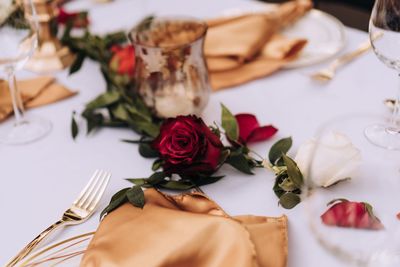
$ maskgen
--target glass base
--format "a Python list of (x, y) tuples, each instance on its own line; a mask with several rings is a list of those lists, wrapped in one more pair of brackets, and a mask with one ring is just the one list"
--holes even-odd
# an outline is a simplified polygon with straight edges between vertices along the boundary
[(364, 132), (367, 139), (373, 144), (386, 149), (393, 150), (400, 150), (400, 130), (392, 128), (392, 127), (385, 125), (378, 124), (376, 125), (372, 125), (367, 127)]
[(51, 131), (52, 127), (51, 122), (45, 119), (38, 117), (30, 117), (25, 117), (22, 123), (16, 124), (14, 120), (12, 119), (0, 124), (0, 143), (11, 145), (16, 145), (29, 143), (40, 139), (47, 135)]

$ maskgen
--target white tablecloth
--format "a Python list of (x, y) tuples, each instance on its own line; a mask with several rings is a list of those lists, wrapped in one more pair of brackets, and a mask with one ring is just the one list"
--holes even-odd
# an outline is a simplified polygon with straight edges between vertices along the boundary
[[(0, 263), (4, 263), (42, 230), (59, 217), (86, 183), (92, 172), (98, 168), (109, 170), (114, 174), (101, 204), (103, 208), (117, 190), (130, 185), (122, 178), (135, 177), (146, 177), (151, 174), (151, 160), (145, 159), (138, 154), (136, 146), (120, 142), (123, 138), (134, 139), (138, 136), (130, 130), (120, 129), (103, 129), (87, 137), (82, 135), (74, 142), (69, 131), (72, 110), (81, 110), (86, 102), (105, 90), (105, 83), (96, 63), (87, 59), (79, 73), (69, 76), (65, 70), (57, 74), (57, 79), (68, 87), (79, 91), (79, 95), (65, 101), (32, 110), (28, 113), (44, 116), (53, 121), (53, 129), (49, 136), (32, 144), (20, 146), (0, 146)], [(396, 75), (379, 62), (373, 53), (369, 53), (343, 69), (334, 81), (325, 86), (316, 85), (304, 74), (308, 69), (284, 70), (270, 77), (252, 82), (242, 86), (213, 94), (204, 114), (204, 119), (209, 123), (219, 119), (221, 101), (234, 113), (247, 112), (256, 114), (262, 124), (272, 123), (279, 128), (279, 134), (272, 140), (251, 146), (264, 156), (273, 142), (282, 137), (293, 136), (295, 148), (314, 134), (318, 126), (330, 118), (356, 111), (366, 111), (384, 114), (388, 111), (381, 104), (383, 99), (393, 96), (397, 85)], [(319, 246), (309, 229), (303, 203), (292, 210), (285, 210), (277, 206), (277, 199), (272, 190), (274, 175), (264, 170), (258, 170), (254, 176), (243, 175), (225, 166), (220, 172), (228, 176), (217, 183), (203, 187), (204, 191), (232, 215), (247, 214), (274, 216), (285, 214), (289, 217), (289, 267), (304, 267), (319, 266), (332, 267), (343, 266), (340, 262)], [(91, 1), (78, 1), (71, 8), (91, 8), (92, 27), (96, 32), (104, 33), (118, 29), (128, 29), (145, 12), (156, 11), (161, 14), (183, 14), (204, 17), (215, 15), (226, 9), (248, 5), (249, 1), (231, 0), (202, 0), (194, 1), (176, 0), (148, 1), (118, 0), (112, 4), (98, 5)], [(64, 238), (96, 229), (99, 221), (98, 212), (87, 223), (66, 229), (56, 239)], [(348, 43), (345, 50), (352, 50), (368, 38), (366, 33), (347, 28)], [(21, 72), (19, 77), (31, 77), (31, 73)]]

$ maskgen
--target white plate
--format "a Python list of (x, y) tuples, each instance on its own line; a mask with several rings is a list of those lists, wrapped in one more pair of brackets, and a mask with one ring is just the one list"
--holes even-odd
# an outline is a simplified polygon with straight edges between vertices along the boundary
[[(309, 41), (299, 58), (286, 66), (286, 68), (296, 68), (308, 66), (322, 62), (333, 57), (337, 54), (344, 48), (346, 41), (344, 26), (340, 21), (331, 15), (321, 11), (313, 9), (306, 15), (284, 31), (283, 34), (289, 37), (305, 38)], [(244, 14), (245, 13), (254, 13), (262, 11), (267, 11), (272, 9), (276, 6), (272, 4), (262, 4), (254, 2), (252, 4), (242, 8), (230, 9), (223, 12), (223, 14), (228, 16)]]

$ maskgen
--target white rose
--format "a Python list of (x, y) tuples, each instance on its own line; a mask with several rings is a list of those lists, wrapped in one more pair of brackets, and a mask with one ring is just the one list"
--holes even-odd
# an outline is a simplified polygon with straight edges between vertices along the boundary
[(361, 151), (354, 146), (345, 134), (331, 132), (318, 141), (312, 139), (301, 145), (295, 158), (296, 163), (306, 179), (310, 179), (314, 185), (322, 187), (327, 187), (337, 182), (345, 179), (354, 177), (357, 173), (361, 162)]
[(0, 25), (2, 25), (13, 11), (14, 11), (13, 0), (0, 0)]

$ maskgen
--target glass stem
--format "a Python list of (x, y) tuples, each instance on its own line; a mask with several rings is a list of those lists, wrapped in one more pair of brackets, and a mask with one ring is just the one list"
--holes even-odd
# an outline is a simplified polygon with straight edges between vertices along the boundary
[(12, 103), (15, 119), (15, 125), (19, 125), (24, 123), (24, 109), (19, 89), (18, 89), (15, 76), (15, 73), (13, 69), (9, 69), (7, 72), (8, 76), (8, 80), (10, 95), (11, 95)]

